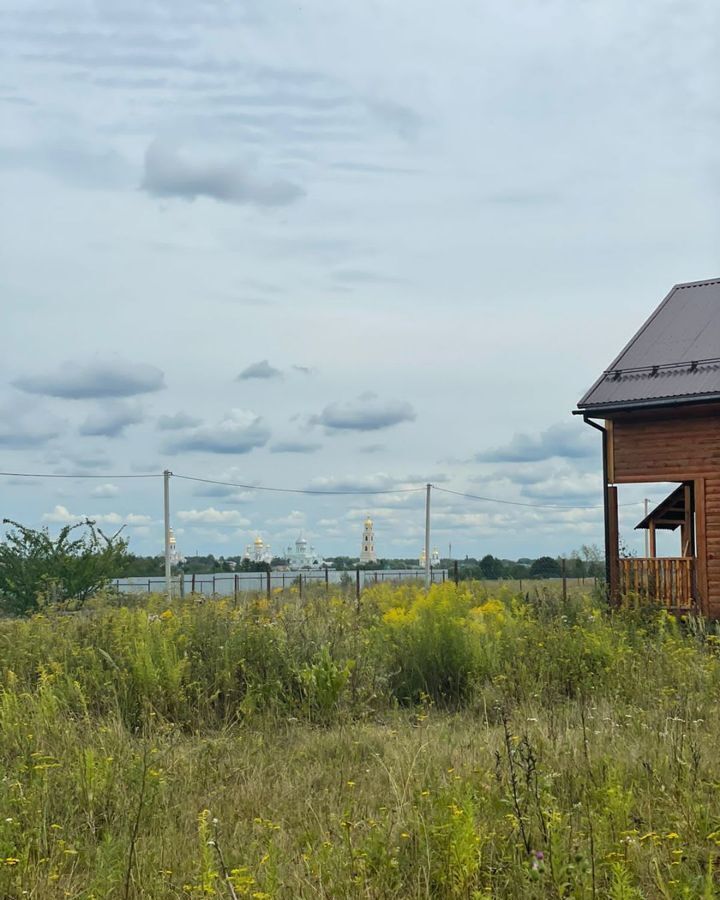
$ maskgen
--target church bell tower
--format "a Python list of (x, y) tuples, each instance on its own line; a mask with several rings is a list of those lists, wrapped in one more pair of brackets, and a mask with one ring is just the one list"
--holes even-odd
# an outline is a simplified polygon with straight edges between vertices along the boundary
[(377, 558), (375, 548), (373, 522), (369, 516), (364, 522), (360, 558), (361, 563), (377, 562)]

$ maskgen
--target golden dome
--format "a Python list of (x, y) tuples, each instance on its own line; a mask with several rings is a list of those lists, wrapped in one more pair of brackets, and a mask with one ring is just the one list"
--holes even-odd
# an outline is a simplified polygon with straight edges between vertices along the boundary
[(264, 543), (263, 542), (260, 536), (257, 536), (254, 542), (255, 546), (260, 546)]
[(369, 517), (367, 517), (364, 524), (365, 524), (366, 527), (372, 527), (373, 523), (371, 518)]

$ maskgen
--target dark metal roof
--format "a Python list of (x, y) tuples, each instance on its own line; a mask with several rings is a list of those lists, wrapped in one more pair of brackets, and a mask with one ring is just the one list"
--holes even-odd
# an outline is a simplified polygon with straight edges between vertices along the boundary
[(633, 338), (579, 402), (578, 407), (584, 411), (622, 408), (647, 404), (697, 402), (698, 398), (715, 399), (720, 396), (720, 279), (676, 285)]
[(685, 522), (685, 485), (681, 484), (652, 510), (643, 520), (636, 525), (634, 529), (648, 529), (653, 521), (656, 529), (674, 530)]

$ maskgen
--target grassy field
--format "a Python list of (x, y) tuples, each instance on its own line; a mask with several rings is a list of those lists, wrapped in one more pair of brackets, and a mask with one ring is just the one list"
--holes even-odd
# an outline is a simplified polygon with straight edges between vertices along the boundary
[(588, 596), (572, 595), (565, 604), (547, 590), (526, 598), (467, 584), (435, 586), (427, 596), (418, 586), (372, 588), (358, 606), (337, 594), (282, 595), (238, 608), (223, 600), (166, 607), (158, 596), (129, 609), (101, 597), (83, 614), (50, 613), (27, 620), (0, 620), (0, 898), (315, 898), (708, 898), (720, 896), (720, 718), (720, 639), (700, 621), (676, 622), (663, 614), (609, 613)]

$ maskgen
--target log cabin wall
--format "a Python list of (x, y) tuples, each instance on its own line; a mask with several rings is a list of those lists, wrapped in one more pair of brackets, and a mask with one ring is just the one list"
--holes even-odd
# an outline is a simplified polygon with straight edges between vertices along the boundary
[(667, 411), (662, 417), (658, 414), (652, 417), (619, 416), (613, 420), (608, 454), (611, 459), (610, 481), (618, 483), (695, 481), (697, 565), (697, 582), (702, 611), (714, 618), (720, 618), (720, 408)]

